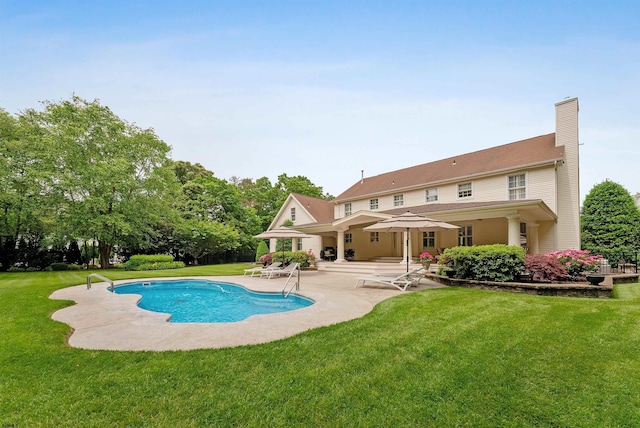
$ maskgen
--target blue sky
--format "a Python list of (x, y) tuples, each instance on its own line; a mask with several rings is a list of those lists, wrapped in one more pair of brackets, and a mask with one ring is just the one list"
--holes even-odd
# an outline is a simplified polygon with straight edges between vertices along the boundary
[(608, 178), (622, 184), (633, 194), (640, 192), (637, 170), (640, 139), (640, 1), (459, 1), (455, 2), (411, 1), (258, 1), (23, 1), (0, 0), (0, 107), (14, 114), (26, 108), (39, 108), (39, 101), (67, 99), (74, 93), (88, 100), (98, 99), (127, 121), (155, 129), (158, 136), (173, 147), (172, 158), (201, 163), (221, 178), (268, 176), (274, 183), (280, 173), (305, 176), (331, 194), (339, 194), (360, 178), (361, 170), (368, 176), (553, 132), (555, 103), (571, 96), (580, 98), (581, 188), (582, 199), (594, 185)]

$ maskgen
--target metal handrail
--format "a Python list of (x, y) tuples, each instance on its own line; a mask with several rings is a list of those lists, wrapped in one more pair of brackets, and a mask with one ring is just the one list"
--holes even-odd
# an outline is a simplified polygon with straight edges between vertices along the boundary
[(113, 293), (114, 289), (114, 282), (111, 280), (101, 275), (96, 273), (92, 273), (87, 276), (87, 290), (91, 289), (91, 279), (92, 277), (96, 277), (106, 282), (110, 282), (110, 289)]
[[(296, 291), (300, 289), (300, 267), (298, 263), (297, 265), (289, 274), (282, 291), (283, 298), (287, 298), (293, 290), (295, 286)], [(297, 280), (291, 287), (287, 292), (287, 286), (289, 282), (292, 277), (294, 272), (297, 272)]]

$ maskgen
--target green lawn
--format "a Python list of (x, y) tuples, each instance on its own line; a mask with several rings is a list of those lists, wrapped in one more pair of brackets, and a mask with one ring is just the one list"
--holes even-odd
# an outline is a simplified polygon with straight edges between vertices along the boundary
[[(155, 353), (140, 352), (86, 351), (66, 346), (67, 325), (50, 320), (49, 315), (66, 303), (47, 299), (52, 290), (86, 282), (86, 272), (53, 272), (0, 274), (0, 426), (330, 426), (640, 426), (640, 285), (618, 286), (618, 299), (604, 300), (542, 297), (453, 288), (440, 289), (404, 294), (384, 302), (364, 318), (311, 331), (274, 343), (229, 349)], [(244, 265), (226, 265), (157, 272), (109, 271), (106, 276), (116, 279), (131, 277), (241, 273)]]

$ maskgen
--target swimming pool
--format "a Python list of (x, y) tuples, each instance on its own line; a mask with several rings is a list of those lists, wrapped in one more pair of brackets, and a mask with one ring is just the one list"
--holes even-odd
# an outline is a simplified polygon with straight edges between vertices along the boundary
[(196, 279), (187, 280), (160, 280), (129, 283), (115, 287), (115, 294), (138, 294), (142, 296), (138, 304), (140, 308), (152, 311), (171, 314), (171, 322), (182, 323), (204, 322), (208, 323), (223, 322), (237, 322), (258, 314), (269, 314), (294, 310), (306, 307), (314, 304), (312, 300), (292, 294), (285, 298), (279, 293), (271, 293), (253, 292), (241, 286), (227, 283)]

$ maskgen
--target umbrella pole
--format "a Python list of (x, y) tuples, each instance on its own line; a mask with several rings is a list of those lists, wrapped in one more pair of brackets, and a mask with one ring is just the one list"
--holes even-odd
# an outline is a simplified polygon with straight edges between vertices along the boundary
[(407, 235), (406, 236), (406, 272), (408, 272), (409, 268), (409, 228), (407, 228), (406, 231)]

